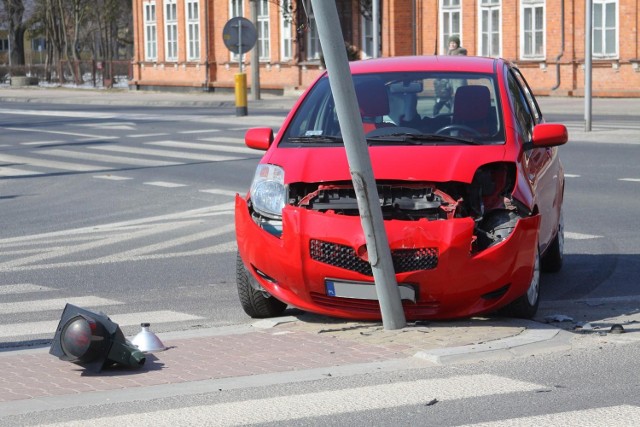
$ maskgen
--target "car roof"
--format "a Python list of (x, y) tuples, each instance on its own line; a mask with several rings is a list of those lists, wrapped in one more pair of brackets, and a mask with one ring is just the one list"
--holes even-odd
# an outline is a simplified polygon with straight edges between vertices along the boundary
[(463, 71), (485, 73), (494, 73), (498, 64), (501, 60), (496, 58), (469, 56), (455, 56), (433, 55), (431, 56), (413, 56), (391, 57), (354, 61), (350, 63), (351, 72), (355, 74), (379, 72), (434, 71), (454, 71), (458, 72)]

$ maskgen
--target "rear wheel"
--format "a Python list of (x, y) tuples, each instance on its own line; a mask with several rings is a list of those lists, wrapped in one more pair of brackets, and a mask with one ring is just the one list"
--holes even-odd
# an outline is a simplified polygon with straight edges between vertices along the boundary
[(511, 317), (530, 319), (534, 317), (538, 309), (540, 294), (540, 258), (538, 249), (536, 249), (535, 262), (532, 277), (526, 293), (501, 310), (501, 314)]
[(563, 214), (561, 212), (556, 236), (542, 258), (542, 271), (552, 273), (557, 272), (562, 268), (563, 262), (564, 236), (564, 225)]
[(282, 315), (288, 305), (263, 291), (258, 290), (252, 286), (249, 274), (246, 270), (243, 262), (238, 252), (236, 264), (236, 280), (239, 298), (243, 309), (247, 315), (253, 318), (263, 318), (276, 317)]

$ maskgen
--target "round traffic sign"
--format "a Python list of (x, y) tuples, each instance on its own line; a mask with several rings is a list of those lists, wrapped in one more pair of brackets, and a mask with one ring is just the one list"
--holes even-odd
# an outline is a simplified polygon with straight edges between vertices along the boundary
[(223, 31), (223, 40), (226, 47), (234, 53), (245, 53), (249, 51), (254, 47), (257, 40), (257, 31), (252, 22), (245, 18), (241, 17), (235, 17), (226, 22)]

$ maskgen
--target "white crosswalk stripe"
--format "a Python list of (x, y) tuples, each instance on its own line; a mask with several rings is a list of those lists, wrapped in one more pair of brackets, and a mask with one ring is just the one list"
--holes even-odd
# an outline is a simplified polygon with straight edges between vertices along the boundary
[[(28, 295), (32, 298), (25, 301), (0, 303), (0, 319), (6, 318), (8, 314), (37, 313), (38, 318), (48, 315), (50, 319), (31, 322), (9, 323), (0, 324), (0, 340), (5, 341), (37, 336), (53, 336), (59, 321), (58, 312), (61, 313), (67, 303), (99, 312), (102, 307), (124, 306), (125, 302), (93, 296), (85, 296), (61, 298), (46, 298), (59, 290), (49, 286), (27, 283), (22, 284), (10, 284), (0, 285), (0, 295), (7, 297), (11, 295)], [(190, 314), (168, 310), (155, 310), (157, 311), (135, 312), (109, 314), (109, 317), (121, 327), (134, 326), (144, 323), (158, 324), (177, 322), (186, 322), (202, 319), (202, 317)], [(44, 295), (43, 299), (37, 298)]]
[[(94, 426), (137, 425), (171, 426), (187, 424), (198, 426), (210, 425), (223, 426), (235, 426), (268, 423), (309, 424), (310, 419), (312, 425), (335, 425), (340, 415), (353, 414), (396, 409), (413, 405), (426, 405), (429, 401), (446, 402), (461, 405), (473, 399), (500, 396), (505, 399), (511, 394), (532, 392), (545, 389), (544, 385), (487, 374), (477, 374), (399, 382), (256, 399), (239, 400), (222, 403), (137, 412), (121, 415), (112, 413), (107, 417), (76, 420), (46, 424), (48, 426), (83, 426), (89, 423)], [(538, 427), (571, 425), (580, 426), (635, 426), (640, 415), (640, 406), (620, 405), (522, 417), (465, 425), (464, 427), (479, 427), (534, 426)], [(325, 423), (320, 420), (326, 417), (334, 417)]]
[[(154, 324), (158, 324), (172, 322), (179, 322), (202, 319), (201, 317), (173, 311), (166, 310), (162, 311), (143, 312), (109, 315), (110, 319), (115, 322), (121, 327), (138, 325), (143, 322)], [(53, 335), (60, 319), (55, 320), (32, 322), (24, 322), (12, 324), (0, 324), (0, 339), (22, 336), (41, 335)], [(91, 305), (85, 304), (83, 308), (93, 307)], [(65, 304), (63, 304), (56, 308), (63, 309)]]

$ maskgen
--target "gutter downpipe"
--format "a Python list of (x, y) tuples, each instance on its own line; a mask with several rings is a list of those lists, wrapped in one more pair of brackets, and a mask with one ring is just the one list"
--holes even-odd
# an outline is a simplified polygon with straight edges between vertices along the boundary
[(562, 57), (563, 57), (565, 48), (565, 15), (564, 11), (565, 7), (565, 3), (564, 0), (561, 0), (561, 51), (559, 55), (555, 58), (556, 66), (556, 85), (550, 89), (554, 91), (560, 87), (561, 81), (560, 63), (559, 62)]
[(210, 68), (209, 47), (210, 40), (209, 31), (209, 1), (207, 0), (204, 3), (205, 11), (204, 15), (205, 19), (205, 37), (206, 41), (205, 46), (205, 75), (203, 92), (210, 92), (209, 83)]

